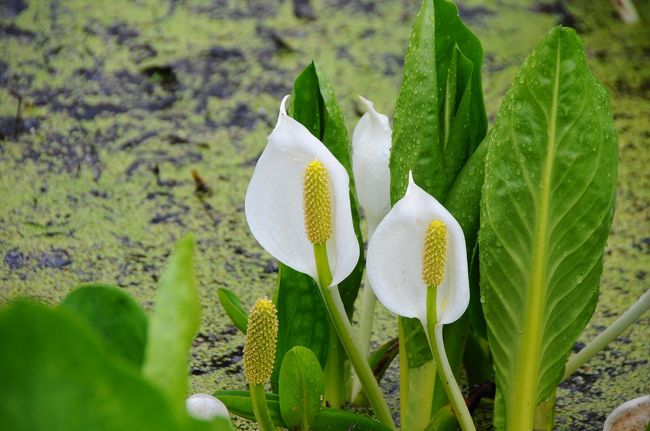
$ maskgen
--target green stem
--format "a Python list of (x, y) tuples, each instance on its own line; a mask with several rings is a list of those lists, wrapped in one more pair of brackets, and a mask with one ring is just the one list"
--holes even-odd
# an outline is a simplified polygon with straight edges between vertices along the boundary
[(437, 323), (436, 289), (429, 288), (427, 291), (427, 326), (426, 330), (431, 350), (439, 373), (440, 379), (446, 392), (458, 420), (463, 431), (476, 431), (475, 427), (462, 394), (451, 369), (446, 355), (443, 338), (443, 325)]
[[(370, 340), (372, 332), (372, 328), (374, 317), (376, 298), (369, 284), (366, 274), (364, 274), (364, 287), (361, 292), (361, 308), (360, 312), (358, 333), (359, 335), (359, 343), (361, 347), (361, 354), (367, 358), (369, 354)], [(361, 385), (357, 376), (355, 374), (352, 385), (352, 400), (355, 400), (361, 392)]]
[(344, 369), (345, 357), (342, 347), (332, 323), (330, 321), (329, 342), (328, 353), (324, 369), (325, 391), (325, 400), (331, 408), (340, 408), (345, 401), (345, 374), (341, 371)]
[(359, 328), (359, 339), (362, 350), (362, 354), (367, 357), (369, 352), (371, 334), (374, 317), (375, 303), (376, 305), (376, 298), (372, 289), (370, 286), (366, 276), (364, 273), (364, 288), (362, 292)]
[(568, 378), (584, 364), (603, 349), (614, 340), (632, 324), (642, 316), (650, 307), (650, 288), (622, 315), (611, 325), (578, 353), (569, 359), (566, 365), (563, 380)]
[(336, 286), (330, 286), (332, 279), (325, 244), (314, 244), (314, 252), (320, 290), (330, 317), (339, 337), (357, 375), (380, 422), (392, 429), (396, 429), (386, 402), (367, 360), (362, 355), (357, 341), (352, 335), (352, 328), (345, 312), (344, 306)]
[(264, 387), (262, 384), (258, 384), (252, 385), (251, 383), (250, 388), (251, 399), (256, 420), (259, 426), (262, 431), (276, 431), (277, 429), (272, 420), (268, 409)]
[[(359, 318), (359, 328), (358, 326), (359, 341), (362, 351), (363, 356), (369, 357), (370, 342), (374, 317), (376, 301), (376, 297), (371, 287), (366, 273), (364, 273), (363, 282), (364, 287), (362, 291), (360, 300), (361, 306)], [(357, 400), (361, 391), (361, 383), (355, 374), (352, 384), (352, 400)], [(368, 238), (371, 238), (376, 228), (376, 224), (368, 220)]]

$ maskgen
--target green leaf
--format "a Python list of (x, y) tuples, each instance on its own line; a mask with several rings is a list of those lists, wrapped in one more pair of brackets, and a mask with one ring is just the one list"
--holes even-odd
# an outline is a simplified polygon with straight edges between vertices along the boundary
[[(213, 393), (214, 396), (223, 402), (231, 413), (249, 420), (255, 421), (255, 416), (250, 395), (250, 391), (234, 390), (221, 390)], [(270, 393), (266, 393), (266, 398), (271, 418), (275, 424), (286, 428), (286, 424), (282, 420), (279, 397), (277, 394)]]
[(127, 294), (118, 288), (112, 286), (99, 284), (90, 284), (79, 287), (68, 294), (59, 306), (86, 320), (98, 333), (109, 351), (121, 357), (139, 369), (143, 364), (147, 333), (147, 318), (142, 308)]
[(315, 418), (311, 427), (311, 431), (339, 431), (343, 430), (366, 431), (390, 431), (390, 428), (365, 416), (342, 410), (328, 408), (322, 410)]
[(498, 394), (495, 406), (495, 422), (501, 430), (505, 418), (505, 429), (531, 429), (535, 405), (548, 396), (561, 380), (565, 361), (574, 343), (593, 313), (596, 304), (604, 250), (613, 214), (617, 166), (617, 142), (607, 91), (594, 77), (588, 68), (580, 39), (573, 30), (559, 27), (552, 30), (534, 50), (523, 65), (505, 98), (489, 138), (481, 213), (480, 248), (481, 282), (490, 345), (494, 356)]
[(248, 322), (248, 316), (239, 299), (235, 293), (228, 289), (224, 288), (218, 288), (217, 292), (219, 300), (224, 310), (233, 323), (242, 333), (246, 333)]
[(459, 171), (484, 137), (487, 123), (482, 93), (481, 70), (483, 53), (479, 40), (460, 20), (456, 6), (445, 0), (424, 0), (415, 22), (405, 57), (402, 84), (395, 109), (391, 158), (391, 199), (393, 203), (402, 197), (406, 189), (408, 173), (411, 169), (418, 185), (442, 202), (445, 198)]
[(360, 258), (355, 268), (347, 278), (339, 284), (339, 289), (348, 317), (351, 317), (362, 278), (365, 259), (363, 255), (364, 247), (359, 225), (359, 213), (354, 180), (351, 164), (351, 153), (350, 142), (343, 116), (340, 110), (332, 89), (328, 81), (318, 66), (312, 61), (301, 73), (296, 79), (291, 99), (291, 116), (302, 124), (316, 137), (322, 141), (325, 145), (345, 168), (350, 180), (350, 196), (353, 222), (360, 249)]
[(150, 321), (147, 346), (143, 374), (158, 386), (168, 398), (176, 414), (180, 416), (185, 410), (185, 400), (188, 388), (188, 357), (192, 341), (198, 329), (200, 321), (200, 306), (193, 266), (194, 237), (187, 235), (177, 242), (160, 282), (155, 309)]
[(145, 379), (131, 366), (109, 353), (105, 343), (86, 320), (65, 308), (49, 309), (41, 305), (27, 302), (15, 302), (0, 312), (0, 379), (2, 386), (0, 393), (0, 429), (16, 431), (66, 431), (181, 430), (178, 418), (173, 414), (168, 402), (161, 392)]
[[(446, 206), (459, 221), (467, 238), (468, 256), (472, 256), (478, 225), (484, 153), (472, 156), (485, 134), (487, 123), (482, 93), (481, 72), (483, 54), (479, 40), (460, 20), (456, 6), (445, 0), (424, 0), (415, 22), (405, 60), (402, 84), (396, 105), (393, 132), (393, 143), (390, 162), (391, 178), (391, 199), (393, 204), (402, 197), (406, 189), (408, 172), (412, 170), (416, 182)], [(403, 365), (414, 371), (408, 375), (408, 391), (418, 394), (432, 390), (433, 383), (424, 382), (420, 376), (429, 366), (424, 365), (432, 360), (429, 350), (418, 347), (425, 339), (421, 325), (401, 319), (405, 353), (402, 357)], [(445, 334), (462, 335), (453, 338), (445, 336), (446, 350), (456, 353), (450, 367), (458, 372), (467, 326), (464, 321), (445, 328)], [(447, 402), (444, 392), (438, 391), (432, 406), (434, 413)], [(402, 393), (405, 403), (429, 403), (428, 398), (418, 395), (410, 400)], [(428, 422), (428, 418), (422, 417), (418, 420)], [(419, 411), (425, 410), (425, 406), (418, 406)]]
[(279, 326), (275, 365), (271, 380), (273, 388), (277, 392), (279, 385), (280, 368), (285, 355), (290, 350), (296, 346), (304, 346), (312, 350), (318, 359), (321, 367), (325, 364), (328, 348), (329, 332), (328, 315), (316, 283), (308, 276), (295, 271), (281, 264), (279, 271), (279, 278), (276, 304)]
[(306, 431), (310, 429), (310, 425), (316, 415), (321, 409), (321, 401), (324, 396), (324, 384), (323, 373), (318, 360), (312, 351), (302, 346), (296, 346), (287, 352), (283, 360), (280, 375), (280, 407), (283, 420), (288, 428)]

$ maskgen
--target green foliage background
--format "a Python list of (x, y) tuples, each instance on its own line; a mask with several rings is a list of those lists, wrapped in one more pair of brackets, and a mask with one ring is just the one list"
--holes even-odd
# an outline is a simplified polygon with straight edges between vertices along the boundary
[[(373, 100), (377, 109), (392, 115), (401, 75), (401, 61), (419, 2), (312, 1), (316, 21), (296, 18), (292, 2), (190, 0), (183, 2), (131, 1), (35, 1), (2, 3), (0, 14), (0, 303), (25, 294), (51, 303), (59, 301), (75, 285), (82, 282), (117, 283), (150, 312), (158, 277), (174, 240), (190, 229), (196, 236), (197, 277), (202, 297), (201, 332), (194, 342), (191, 364), (193, 390), (207, 392), (223, 388), (245, 389), (239, 364), (243, 337), (231, 328), (217, 301), (217, 287), (228, 287), (237, 293), (247, 309), (258, 296), (271, 295), (275, 284), (275, 264), (249, 236), (243, 213), (243, 196), (255, 162), (276, 119), (280, 97), (289, 93), (296, 74), (314, 58), (331, 83), (350, 131), (358, 118), (355, 96), (360, 94)], [(649, 284), (650, 242), (646, 228), (650, 198), (650, 122), (650, 32), (647, 25), (626, 26), (616, 20), (608, 0), (545, 1), (460, 1), (461, 15), (481, 40), (485, 53), (483, 81), (489, 124), (523, 59), (551, 27), (559, 23), (576, 27), (585, 44), (589, 66), (610, 91), (620, 147), (617, 210), (606, 252), (601, 301), (582, 341), (588, 341), (634, 301)], [(646, 355), (650, 333), (647, 317), (559, 391), (558, 430), (587, 429), (624, 400), (638, 396), (650, 385)], [(395, 334), (394, 319), (385, 312), (377, 323), (378, 343)], [(191, 173), (196, 168), (214, 193), (197, 195)], [(397, 378), (392, 368), (385, 387), (396, 404)], [(649, 10), (647, 0), (636, 0), (639, 11)], [(21, 121), (14, 121), (20, 105)]]

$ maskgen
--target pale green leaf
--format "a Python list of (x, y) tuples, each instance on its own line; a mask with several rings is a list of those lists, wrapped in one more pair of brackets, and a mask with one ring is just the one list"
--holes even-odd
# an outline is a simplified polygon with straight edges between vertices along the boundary
[(499, 395), (495, 409), (495, 422), (509, 430), (531, 429), (533, 410), (558, 384), (563, 374), (565, 360), (573, 344), (590, 318), (596, 305), (604, 248), (613, 214), (617, 165), (617, 143), (607, 91), (593, 76), (586, 64), (582, 43), (573, 30), (559, 27), (552, 30), (528, 58), (517, 76), (502, 105), (494, 129), (489, 133), (481, 214), (480, 247), (481, 283), (490, 344), (494, 357)]
[(140, 370), (143, 362), (146, 343), (148, 321), (143, 309), (123, 290), (113, 286), (100, 284), (87, 284), (72, 291), (65, 297), (60, 306), (86, 320), (98, 333), (110, 352), (121, 357)]
[(483, 53), (479, 40), (460, 20), (456, 6), (447, 0), (424, 0), (415, 22), (406, 54), (401, 88), (395, 108), (391, 157), (391, 202), (395, 202), (402, 197), (406, 188), (408, 172), (412, 171), (417, 184), (441, 202), (444, 202), (448, 191), (465, 162), (485, 136), (486, 118), (482, 95), (481, 70)]
[(280, 389), (279, 393), (281, 414), (285, 424), (291, 429), (308, 431), (315, 416), (321, 409), (321, 403), (324, 396), (324, 384), (323, 373), (318, 360), (312, 351), (302, 346), (297, 346), (287, 352), (283, 360), (280, 375)]
[(200, 322), (200, 305), (193, 265), (194, 237), (188, 234), (177, 242), (159, 284), (155, 309), (150, 321), (143, 374), (160, 388), (167, 397), (178, 416), (184, 415), (188, 386), (188, 367), (189, 351)]

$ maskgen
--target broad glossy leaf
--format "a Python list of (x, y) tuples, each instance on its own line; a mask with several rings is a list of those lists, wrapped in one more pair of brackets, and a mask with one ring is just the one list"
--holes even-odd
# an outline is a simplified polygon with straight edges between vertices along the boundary
[[(487, 123), (483, 101), (481, 80), (482, 48), (477, 38), (460, 20), (456, 6), (445, 0), (424, 0), (415, 22), (405, 60), (402, 84), (395, 110), (391, 159), (391, 199), (393, 204), (402, 197), (406, 188), (408, 173), (411, 169), (417, 183), (441, 202), (459, 221), (465, 234), (468, 251), (468, 256), (472, 256), (477, 231), (484, 156), (471, 156), (485, 135)], [(414, 370), (432, 360), (429, 350), (417, 347), (425, 338), (420, 325), (411, 324), (401, 318), (405, 354), (401, 355), (402, 364)], [(431, 390), (433, 384), (425, 381), (418, 375), (423, 369), (409, 373), (408, 391), (417, 394)], [(458, 352), (451, 369), (458, 370), (464, 338), (452, 338), (445, 336), (445, 344), (449, 352)], [(444, 329), (446, 334), (466, 331), (466, 323), (461, 321)], [(432, 408), (435, 412), (446, 403), (444, 394), (440, 391)], [(422, 417), (424, 426), (429, 418)]]
[(16, 302), (0, 312), (0, 379), (2, 386), (0, 393), (0, 429), (16, 431), (66, 431), (181, 430), (180, 421), (173, 413), (167, 400), (159, 390), (141, 376), (137, 370), (111, 355), (95, 330), (83, 319), (63, 308), (51, 309), (30, 302)]
[(143, 374), (158, 386), (168, 398), (175, 412), (179, 415), (184, 413), (188, 386), (188, 361), (190, 346), (200, 324), (200, 306), (193, 264), (194, 237), (187, 235), (177, 242), (159, 284), (155, 309), (150, 321), (147, 346)]
[(440, 201), (444, 202), (448, 191), (465, 162), (484, 137), (487, 123), (483, 101), (481, 80), (482, 48), (477, 38), (460, 20), (456, 6), (445, 0), (424, 0), (415, 22), (405, 60), (402, 84), (396, 105), (393, 129), (393, 144), (391, 154), (391, 199), (393, 203), (400, 199), (405, 192), (409, 170), (413, 171), (414, 178), (421, 187)]
[(564, 364), (573, 344), (590, 318), (596, 305), (604, 249), (613, 215), (617, 166), (617, 142), (607, 90), (593, 77), (586, 63), (582, 43), (573, 30), (559, 27), (552, 30), (533, 51), (520, 70), (501, 107), (494, 128), (489, 134), (481, 214), (480, 249), (481, 283), (490, 344), (494, 357), (498, 395), (495, 410), (495, 422), (500, 430), (504, 418), (506, 429), (531, 429), (533, 410), (557, 385), (563, 375)]
[(280, 406), (283, 422), (291, 429), (308, 431), (315, 416), (321, 409), (321, 405), (324, 394), (324, 386), (323, 373), (318, 360), (312, 351), (302, 346), (296, 346), (287, 352), (283, 360), (280, 375)]
[(121, 357), (132, 364), (138, 369), (142, 366), (147, 336), (147, 318), (143, 310), (130, 296), (120, 289), (112, 286), (99, 284), (92, 284), (79, 287), (68, 294), (61, 303), (61, 307), (83, 318), (98, 332), (109, 351)]
[(242, 333), (246, 333), (248, 322), (248, 316), (239, 299), (235, 293), (228, 289), (224, 288), (219, 288), (217, 292), (219, 300), (224, 310), (233, 323)]
[[(255, 421), (255, 416), (250, 395), (250, 391), (236, 390), (221, 390), (213, 393), (213, 395), (224, 403), (228, 409), (230, 413), (244, 418), (250, 420)], [(275, 424), (286, 428), (281, 415), (279, 398), (278, 394), (266, 393), (266, 398), (271, 418)]]
[(304, 346), (312, 350), (323, 367), (326, 361), (329, 335), (328, 316), (316, 283), (309, 277), (281, 264), (279, 271), (279, 278), (276, 303), (278, 315), (279, 326), (275, 365), (271, 380), (275, 392), (277, 392), (281, 365), (285, 354), (295, 346)]

